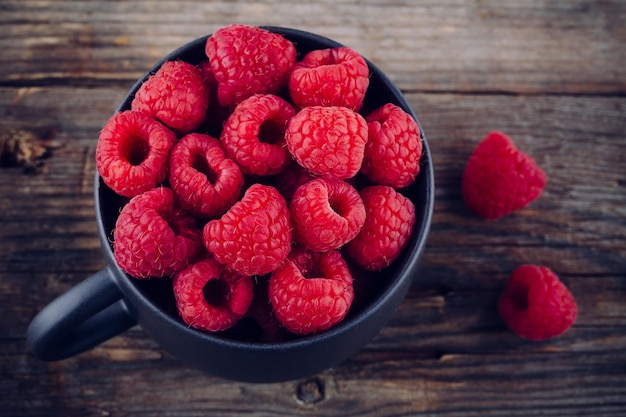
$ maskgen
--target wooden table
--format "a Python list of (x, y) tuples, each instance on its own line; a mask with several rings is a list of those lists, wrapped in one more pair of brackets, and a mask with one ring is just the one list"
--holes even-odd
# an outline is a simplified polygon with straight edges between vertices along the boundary
[[(5, 0), (0, 3), (0, 135), (30, 138), (51, 151), (51, 157), (27, 165), (0, 168), (0, 416), (232, 416), (323, 415), (346, 416), (625, 416), (626, 407), (626, 2), (601, 0), (541, 1), (492, 0), (392, 1), (208, 1), (35, 1)], [(26, 354), (25, 330), (32, 317), (52, 299), (103, 267), (93, 205), (94, 154), (98, 132), (137, 78), (165, 54), (187, 42), (233, 22), (293, 27), (322, 34), (356, 49), (388, 73), (405, 94), (420, 119), (432, 150), (436, 181), (435, 218), (420, 272), (404, 303), (379, 335), (347, 362), (307, 379), (275, 384), (247, 384), (223, 380), (182, 366), (137, 327), (81, 355), (60, 362), (44, 363)], [(549, 174), (546, 190), (531, 206), (497, 221), (483, 221), (467, 211), (460, 194), (461, 173), (475, 145), (491, 130), (503, 130)], [(551, 267), (575, 295), (580, 311), (575, 325), (562, 336), (539, 343), (521, 339), (508, 330), (496, 312), (496, 299), (511, 271), (524, 262)]]

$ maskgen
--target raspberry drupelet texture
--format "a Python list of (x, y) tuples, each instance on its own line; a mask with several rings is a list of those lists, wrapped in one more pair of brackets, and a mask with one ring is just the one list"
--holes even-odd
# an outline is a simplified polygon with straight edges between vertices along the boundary
[(389, 103), (377, 109), (366, 117), (368, 124), (368, 141), (365, 147), (365, 153), (361, 172), (367, 177), (379, 185), (387, 185), (399, 189), (409, 186), (415, 179), (419, 172), (422, 152), (422, 141), (419, 128), (412, 116), (396, 105)]
[(216, 260), (226, 265), (233, 270), (245, 275), (265, 275), (275, 270), (282, 264), (289, 253), (292, 239), (291, 224), (288, 207), (284, 199), (275, 188), (257, 183), (249, 187), (240, 201), (236, 202), (220, 219), (209, 221), (203, 228), (203, 241), (206, 248), (215, 256)]
[(219, 141), (211, 136), (195, 133), (191, 133), (180, 139), (174, 146), (171, 152), (169, 181), (180, 205), (192, 214), (199, 218), (208, 218), (221, 215), (239, 198), (244, 179), (239, 167), (236, 162), (226, 157)]
[(519, 150), (508, 136), (500, 132), (495, 131), (488, 134), (479, 144), (470, 157), (465, 168), (462, 179), (462, 195), (466, 205), (480, 217), (491, 220), (503, 217), (528, 205), (539, 196), (545, 187), (547, 180), (546, 174), (535, 162), (531, 157)]
[(176, 137), (174, 133), (157, 121), (143, 113), (130, 110), (116, 113), (108, 120), (100, 133), (96, 150), (96, 166), (99, 173), (106, 185), (119, 195), (126, 197), (132, 197), (149, 190), (161, 183), (167, 176), (169, 167), (168, 162), (170, 150), (176, 141)]
[(364, 225), (366, 216), (365, 207), (358, 191), (351, 185), (341, 180), (332, 180), (319, 178), (308, 182), (298, 188), (295, 192), (289, 206), (294, 229), (293, 234), (294, 240), (310, 250), (318, 252), (323, 252), (339, 248), (354, 238)]
[(197, 228), (195, 219), (184, 211), (176, 207), (173, 190), (162, 187), (158, 187), (134, 197), (123, 208), (118, 217), (114, 231), (114, 251), (115, 259), (120, 268), (130, 275), (136, 278), (144, 278), (168, 276), (184, 268), (202, 249), (201, 231)]
[(255, 94), (276, 94), (287, 85), (287, 78), (296, 60), (296, 54), (295, 45), (280, 35), (258, 27), (237, 24), (233, 24), (219, 29), (209, 37), (206, 44), (205, 51), (218, 84), (218, 100), (223, 107), (238, 103)]
[(173, 288), (178, 312), (183, 321), (192, 327), (211, 332), (217, 332), (225, 330), (235, 325), (246, 313), (252, 302), (254, 285), (251, 277), (238, 274), (228, 270), (212, 258), (208, 257), (195, 263), (176, 273), (173, 278)]
[(240, 166), (244, 174), (263, 175), (270, 175), (280, 173), (291, 161), (291, 157), (285, 145), (285, 132), (288, 122), (296, 113), (292, 106), (286, 101), (275, 95), (266, 94), (251, 96), (240, 103), (226, 121), (220, 139), (222, 144), (230, 158), (234, 159)]
[(360, 193), (366, 212), (366, 218), (365, 223), (358, 235), (345, 246), (347, 255), (355, 261), (358, 265), (367, 270), (374, 271), (380, 270), (390, 265), (402, 252), (413, 232), (413, 227), (415, 223), (415, 207), (410, 200), (389, 186), (376, 185), (363, 188)]
[(289, 79), (289, 90), (291, 98), (297, 107), (320, 106), (342, 106), (357, 111), (361, 108), (369, 82), (369, 68), (364, 58), (357, 52), (347, 47), (338, 47), (311, 51), (306, 54), (303, 59), (295, 64)]
[(577, 305), (572, 294), (553, 271), (546, 267), (533, 265), (521, 265), (513, 271), (498, 301), (498, 309), (501, 316), (510, 329), (518, 335), (531, 340), (539, 341), (560, 335), (570, 328), (577, 318)]
[(198, 68), (183, 61), (169, 61), (164, 63), (156, 73), (143, 83), (136, 93), (131, 105), (132, 110), (143, 112), (160, 121), (176, 132), (185, 133), (192, 131), (204, 121), (209, 103), (209, 92), (204, 79)]
[(335, 107), (310, 106), (301, 110), (291, 119), (285, 134), (286, 143), (291, 154), (298, 163), (315, 175), (332, 179), (347, 179), (356, 175), (360, 169), (363, 161), (365, 147), (367, 140), (367, 123), (361, 115), (345, 107)]
[[(269, 298), (278, 321), (290, 332), (298, 334), (310, 334), (331, 328), (345, 318), (353, 301), (354, 293), (351, 274), (345, 261), (339, 251), (334, 250), (329, 252), (317, 253), (306, 251), (298, 254), (290, 255), (284, 265), (272, 274), (269, 281)], [(302, 251), (302, 249), (295, 247), (294, 252)]]

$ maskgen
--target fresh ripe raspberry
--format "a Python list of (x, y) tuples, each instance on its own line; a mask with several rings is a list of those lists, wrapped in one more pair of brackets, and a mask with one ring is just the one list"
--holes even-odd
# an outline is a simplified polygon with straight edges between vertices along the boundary
[(420, 170), (420, 160), (422, 152), (422, 141), (419, 128), (415, 119), (401, 108), (396, 105), (389, 103), (377, 109), (366, 117), (368, 124), (368, 141), (365, 148), (365, 154), (361, 172), (367, 177), (379, 185), (387, 185), (397, 189), (405, 188), (412, 183)]
[(181, 206), (194, 215), (200, 218), (207, 218), (222, 215), (239, 197), (244, 181), (244, 177), (235, 161), (227, 158), (218, 140), (210, 136), (196, 133), (191, 133), (180, 139), (172, 149), (170, 157), (170, 170), (169, 181)]
[(206, 248), (215, 256), (216, 260), (226, 265), (235, 271), (245, 275), (265, 275), (277, 269), (284, 261), (290, 250), (292, 236), (289, 212), (285, 200), (274, 187), (254, 183), (245, 193), (242, 199), (234, 204), (220, 219), (209, 221), (203, 228), (203, 241)]
[(221, 105), (226, 106), (238, 103), (255, 94), (277, 94), (287, 83), (287, 77), (295, 62), (296, 56), (295, 45), (280, 35), (257, 27), (238, 24), (233, 24), (217, 30), (207, 41), (205, 50), (218, 83), (218, 98)]
[(347, 179), (356, 175), (361, 167), (364, 155), (364, 151), (367, 140), (367, 123), (361, 115), (345, 107), (335, 107), (310, 106), (301, 110), (291, 119), (285, 134), (286, 143), (290, 152), (297, 162), (315, 175), (333, 179)]
[(184, 211), (175, 206), (174, 192), (170, 188), (158, 187), (134, 197), (123, 208), (118, 217), (114, 231), (114, 243), (113, 248), (116, 261), (120, 268), (135, 278), (144, 278), (168, 276), (184, 268), (202, 249), (201, 232), (196, 225), (196, 220)]
[(299, 107), (318, 106), (342, 106), (357, 111), (361, 108), (369, 82), (369, 68), (363, 57), (355, 51), (347, 47), (332, 48), (312, 51), (306, 54), (301, 61), (295, 64), (289, 79), (289, 92), (294, 103)]
[(360, 193), (366, 210), (366, 218), (364, 226), (358, 235), (345, 246), (346, 252), (358, 265), (367, 270), (374, 271), (380, 270), (390, 265), (401, 253), (412, 234), (415, 221), (415, 207), (410, 200), (389, 186), (376, 185), (363, 188)]
[(284, 265), (272, 274), (269, 281), (269, 297), (276, 316), (280, 323), (289, 331), (298, 334), (310, 334), (331, 328), (344, 319), (352, 303), (354, 296), (352, 277), (347, 265), (339, 251), (333, 250), (328, 252), (320, 253), (309, 252), (295, 256), (290, 255)]
[(164, 180), (168, 173), (168, 159), (170, 151), (176, 140), (175, 134), (157, 121), (140, 112), (132, 111), (117, 112), (107, 122), (100, 133), (96, 150), (96, 166), (99, 173), (106, 185), (119, 195), (126, 197), (132, 197), (153, 188)]
[(209, 92), (200, 71), (193, 65), (182, 61), (168, 61), (163, 64), (156, 73), (143, 83), (136, 93), (131, 105), (132, 110), (140, 111), (160, 121), (176, 132), (186, 133), (192, 131), (204, 121), (209, 103)]
[(311, 181), (299, 187), (295, 192), (289, 206), (294, 229), (293, 236), (294, 240), (312, 251), (323, 252), (339, 248), (354, 238), (364, 225), (366, 216), (365, 207), (358, 191), (352, 186), (344, 181), (319, 178)]
[(528, 205), (540, 195), (546, 185), (547, 177), (544, 171), (538, 167), (533, 159), (518, 149), (509, 137), (500, 132), (491, 132), (481, 142), (470, 157), (465, 168), (462, 179), (462, 195), (467, 206), (483, 219), (497, 219), (511, 213)]
[(192, 327), (211, 332), (217, 332), (225, 330), (235, 325), (246, 313), (253, 299), (253, 289), (254, 285), (251, 277), (237, 274), (228, 270), (212, 258), (208, 257), (176, 273), (173, 278), (173, 288), (178, 312), (183, 321)]
[(278, 96), (267, 94), (265, 95), (254, 95), (241, 102), (227, 120), (224, 125), (220, 140), (229, 157), (237, 161), (244, 174), (263, 175), (279, 174), (291, 160), (289, 153), (286, 148), (284, 136), (288, 122), (296, 113), (292, 106)]
[(568, 289), (550, 269), (546, 267), (531, 265), (521, 265), (513, 271), (498, 301), (498, 309), (501, 316), (510, 329), (520, 336), (532, 340), (542, 340), (560, 335), (572, 326), (577, 316), (577, 307), (574, 297)]

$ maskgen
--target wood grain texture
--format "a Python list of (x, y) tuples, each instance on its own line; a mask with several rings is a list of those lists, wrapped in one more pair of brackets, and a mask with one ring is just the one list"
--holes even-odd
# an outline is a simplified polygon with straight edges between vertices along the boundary
[(111, 2), (31, 1), (7, 0), (0, 5), (0, 26), (4, 35), (0, 39), (3, 60), (0, 64), (0, 83), (12, 85), (48, 84), (97, 84), (135, 80), (163, 56), (183, 44), (232, 22), (292, 27), (315, 32), (353, 47), (382, 68), (404, 90), (429, 91), (600, 94), (624, 94), (626, 90), (626, 52), (623, 45), (626, 40), (626, 3), (618, 1), (508, 1), (486, 0), (403, 1), (365, 0), (355, 2), (328, 0), (313, 2), (306, 0), (292, 1), (287, 8), (282, 1), (171, 1)]
[[(0, 169), (0, 416), (270, 416), (555, 416), (626, 416), (626, 141), (625, 2), (616, 1), (367, 1), (280, 2), (276, 1), (114, 1), (6, 1), (0, 2), (0, 133), (20, 128), (61, 142), (38, 174), (25, 174), (19, 166)], [(276, 384), (245, 384), (220, 379), (182, 366), (137, 327), (71, 359), (46, 364), (26, 354), (25, 330), (32, 317), (52, 299), (104, 266), (96, 230), (93, 197), (94, 154), (98, 133), (136, 79), (160, 57), (184, 43), (232, 21), (296, 27), (325, 35), (354, 47), (385, 70), (404, 91), (426, 134), (435, 166), (436, 202), (432, 228), (419, 273), (406, 299), (379, 335), (347, 362), (307, 379)], [(464, 164), (479, 140), (492, 130), (503, 130), (548, 173), (548, 184), (542, 196), (525, 209), (496, 221), (484, 221), (471, 214), (461, 201), (460, 186)], [(497, 298), (511, 270), (521, 263), (549, 264), (576, 296), (580, 312), (575, 325), (561, 337), (542, 342), (529, 342), (510, 333), (495, 311)]]

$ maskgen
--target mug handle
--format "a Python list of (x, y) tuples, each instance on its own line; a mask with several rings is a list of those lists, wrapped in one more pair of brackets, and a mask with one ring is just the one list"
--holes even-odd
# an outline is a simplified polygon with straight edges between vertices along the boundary
[(136, 320), (131, 316), (122, 298), (122, 294), (110, 269), (105, 268), (86, 279), (59, 296), (51, 302), (32, 319), (27, 331), (27, 343), (29, 351), (38, 359), (46, 361), (57, 361), (73, 356), (92, 348), (137, 324)]

